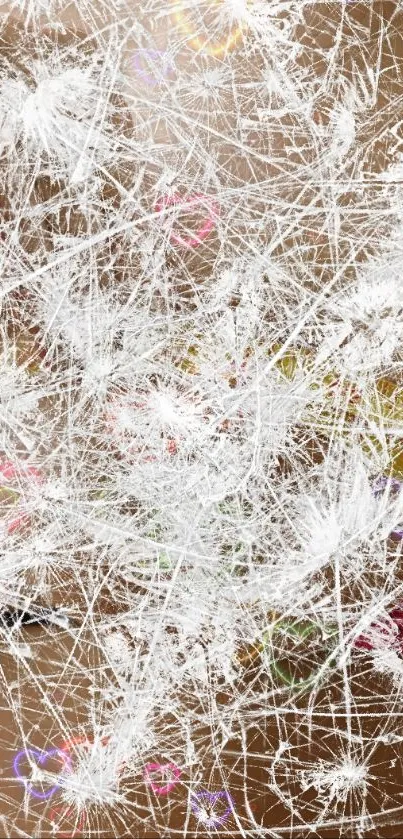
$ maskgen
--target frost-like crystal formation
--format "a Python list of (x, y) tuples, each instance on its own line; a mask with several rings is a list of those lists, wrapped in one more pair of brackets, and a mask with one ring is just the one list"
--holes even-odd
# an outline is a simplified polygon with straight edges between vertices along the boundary
[(179, 837), (221, 835), (245, 837), (396, 837), (403, 828), (402, 704), (403, 686), (403, 323), (402, 8), (374, 0), (147, 0), (79, 0), (4, 0), (0, 5), (0, 257), (1, 271), (0, 396), (0, 636), (2, 668), (0, 831), (5, 837)]

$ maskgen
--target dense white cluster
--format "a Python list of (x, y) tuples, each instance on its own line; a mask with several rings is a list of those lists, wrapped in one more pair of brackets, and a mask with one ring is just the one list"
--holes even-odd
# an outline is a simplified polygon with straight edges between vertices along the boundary
[[(2, 5), (0, 68), (0, 258), (1, 272), (0, 397), (0, 600), (3, 610), (62, 609), (63, 619), (30, 629), (4, 617), (0, 627), (3, 680), (5, 775), (16, 793), (0, 792), (8, 835), (103, 836), (223, 835), (292, 837), (324, 832), (366, 838), (403, 819), (397, 779), (403, 771), (398, 749), (403, 666), (403, 592), (401, 549), (403, 535), (402, 230), (401, 94), (398, 60), (391, 48), (403, 16), (396, 8), (383, 22), (381, 4), (255, 0), (82, 3), (78, 11), (56, 0), (12, 0)], [(22, 760), (13, 776), (13, 756), (25, 748), (62, 750), (72, 757), (63, 767), (50, 805), (45, 795), (56, 769), (45, 761), (31, 773)]]

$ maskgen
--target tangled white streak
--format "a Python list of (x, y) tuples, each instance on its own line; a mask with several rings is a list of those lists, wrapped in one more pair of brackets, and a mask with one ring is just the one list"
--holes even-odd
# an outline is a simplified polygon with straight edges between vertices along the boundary
[(0, 401), (0, 630), (2, 687), (0, 813), (6, 837), (184, 837), (222, 835), (245, 837), (398, 837), (402, 831), (403, 537), (402, 77), (401, 70), (403, 11), (394, 3), (293, 0), (98, 1), (9, 0), (0, 4), (0, 262), (1, 268)]

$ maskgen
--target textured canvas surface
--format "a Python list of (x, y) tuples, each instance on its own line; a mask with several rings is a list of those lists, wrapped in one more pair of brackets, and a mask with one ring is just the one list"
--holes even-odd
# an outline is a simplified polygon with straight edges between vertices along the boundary
[(397, 839), (403, 831), (403, 573), (402, 223), (403, 219), (403, 10), (400, 3), (356, 0), (319, 3), (308, 0), (122, 0), (70, 3), (59, 0), (10, 0), (0, 6), (0, 838), (230, 837)]

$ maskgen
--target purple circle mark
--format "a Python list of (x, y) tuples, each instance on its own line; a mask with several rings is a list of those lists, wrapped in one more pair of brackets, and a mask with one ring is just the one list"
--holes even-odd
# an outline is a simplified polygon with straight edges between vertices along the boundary
[(394, 494), (400, 491), (403, 486), (403, 482), (391, 477), (382, 476), (376, 480), (373, 486), (373, 493), (375, 497), (379, 497), (388, 487), (390, 493)]
[(402, 540), (403, 538), (403, 523), (398, 525), (397, 526), (397, 527), (391, 531), (391, 536), (398, 540)]
[[(234, 809), (232, 797), (224, 790), (215, 793), (211, 793), (206, 790), (204, 790), (193, 794), (193, 800), (191, 800), (191, 805), (193, 812), (206, 827), (215, 827), (224, 824)], [(203, 802), (204, 802), (213, 808), (217, 801), (222, 799), (227, 802), (229, 806), (227, 808), (221, 816), (210, 816), (207, 818), (201, 816), (203, 809)]]
[[(136, 71), (139, 76), (151, 86), (154, 87), (161, 84), (162, 79), (167, 77), (169, 71), (173, 69), (173, 66), (171, 61), (165, 52), (159, 50), (149, 49), (139, 49), (134, 53), (133, 62)], [(162, 58), (162, 71), (160, 66), (158, 69), (158, 73), (159, 79), (154, 75), (147, 73), (141, 60), (142, 55), (147, 62), (147, 59), (154, 63), (158, 58)]]
[(35, 790), (25, 777), (20, 773), (19, 766), (22, 757), (26, 758), (30, 755), (36, 756), (38, 764), (44, 764), (46, 760), (54, 755), (60, 755), (65, 764), (67, 762), (70, 768), (71, 757), (59, 749), (47, 750), (42, 753), (35, 749), (27, 749), (19, 752), (14, 759), (13, 766), (16, 777), (25, 785), (30, 794), (39, 799), (43, 800), (49, 798), (56, 790), (60, 788), (60, 783), (55, 784), (47, 793), (41, 793)]

